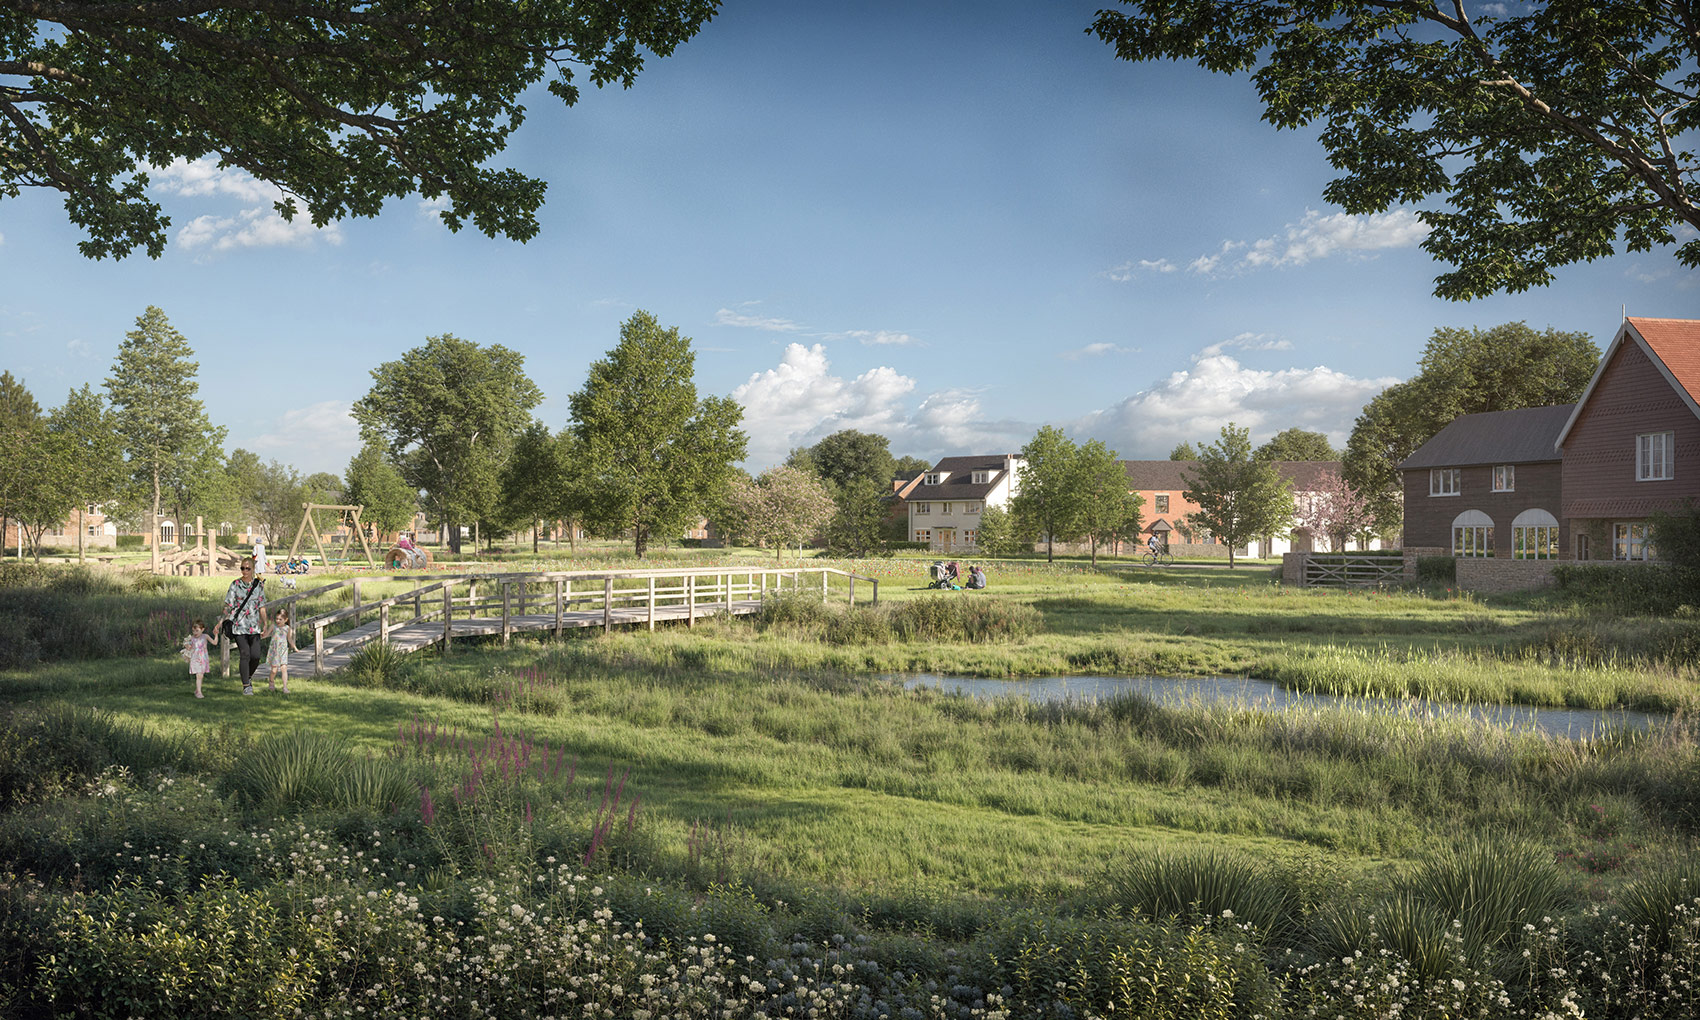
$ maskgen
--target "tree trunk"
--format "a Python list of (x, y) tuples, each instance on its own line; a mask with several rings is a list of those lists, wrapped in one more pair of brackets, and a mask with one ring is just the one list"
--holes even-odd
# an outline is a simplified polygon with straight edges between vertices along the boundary
[(161, 490), (159, 473), (159, 468), (156, 461), (152, 471), (153, 491), (151, 530), (151, 572), (157, 575), (160, 571), (160, 530)]
[(533, 526), (533, 549), (534, 555), (538, 555), (539, 543), (539, 523), (534, 519)]
[(460, 531), (456, 522), (450, 517), (445, 517), (444, 527), (447, 544), (451, 552), (458, 557), (461, 551), (460, 540)]
[(85, 560), (86, 512), (83, 506), (78, 509), (78, 558), (79, 564), (83, 564)]
[(1091, 563), (1094, 568), (1097, 562), (1097, 541), (1096, 536), (1090, 536), (1091, 558)]

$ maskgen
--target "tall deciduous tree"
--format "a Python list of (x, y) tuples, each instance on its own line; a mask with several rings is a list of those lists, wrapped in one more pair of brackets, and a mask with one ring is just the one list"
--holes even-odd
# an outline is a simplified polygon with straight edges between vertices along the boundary
[(350, 461), (344, 475), (347, 503), (362, 506), (361, 522), (374, 527), (380, 535), (398, 533), (411, 527), (418, 506), (417, 491), (407, 483), (381, 443), (368, 442)]
[(730, 503), (741, 534), (773, 546), (777, 560), (787, 547), (799, 545), (819, 532), (832, 518), (835, 508), (832, 494), (824, 483), (814, 475), (794, 467), (782, 466), (769, 469), (753, 479), (737, 479), (732, 483)]
[(448, 334), (428, 338), (425, 344), (373, 370), (373, 388), (350, 409), (366, 441), (385, 443), (409, 484), (427, 493), (429, 508), (444, 524), (452, 551), (460, 552), (460, 524), (477, 520), (494, 496), (499, 459), (508, 441), (530, 421), (529, 411), (543, 398), (541, 392), (523, 371), (524, 356), (495, 343), (487, 347)]
[[(81, 388), (70, 391), (64, 404), (50, 413), (46, 422), (55, 461), (63, 475), (61, 485), (72, 509), (113, 500), (123, 482), (124, 465), (122, 451), (114, 440), (114, 421), (101, 396), (85, 383)], [(85, 558), (87, 530), (79, 516), (78, 539), (79, 562)]]
[[(32, 480), (30, 463), (38, 454), (45, 433), (39, 405), (22, 381), (6, 371), (0, 374), (0, 553), (8, 523), (15, 522), (22, 501), (36, 482)], [(20, 554), (22, 542), (22, 530), (20, 526)]]
[(884, 436), (851, 429), (838, 431), (825, 437), (808, 450), (808, 456), (816, 473), (836, 491), (859, 481), (872, 481), (888, 489), (895, 463), (889, 451), (889, 440)]
[(448, 200), (440, 217), (455, 231), (470, 220), (483, 233), (525, 240), (536, 234), (545, 182), (488, 164), (524, 120), (527, 90), (552, 73), (547, 89), (567, 106), (579, 99), (578, 72), (595, 85), (632, 85), (648, 54), (667, 56), (713, 15), (718, 0), (582, 0), (521, 4), (250, 0), (191, 4), (5, 3), (0, 34), (0, 198), (16, 197), (24, 186), (60, 191), (69, 217), (89, 234), (79, 247), (87, 257), (124, 256), (140, 245), (154, 258), (163, 252), (169, 220), (149, 197), (147, 167), (210, 156), (280, 187), (279, 211), (292, 217), (305, 202), (315, 223), (377, 214), (386, 199), (415, 193)]
[(1588, 334), (1547, 329), (1539, 333), (1519, 321), (1486, 329), (1441, 328), (1432, 333), (1417, 375), (1382, 392), (1368, 403), (1354, 425), (1344, 456), (1344, 478), (1365, 497), (1383, 532), (1397, 527), (1402, 519), (1402, 492), (1397, 465), (1459, 415), (1566, 403), (1578, 399), (1594, 371), (1601, 353)]
[(561, 483), (559, 478), (561, 463), (555, 437), (544, 423), (532, 421), (515, 439), (501, 475), (501, 498), (506, 518), (531, 522), (534, 554), (538, 551), (539, 521), (555, 516)]
[(827, 546), (830, 551), (859, 557), (866, 556), (883, 549), (891, 505), (889, 501), (891, 490), (889, 483), (883, 484), (867, 478), (854, 479), (834, 493), (835, 511), (826, 528)]
[(621, 326), (619, 345), (591, 366), (585, 387), (570, 397), (571, 431), (578, 441), (586, 470), (591, 524), (610, 531), (630, 530), (638, 558), (644, 557), (654, 535), (681, 532), (705, 514), (747, 449), (747, 437), (739, 427), (743, 409), (731, 398), (697, 397), (691, 339), (681, 336), (676, 327), (662, 328), (652, 314), (639, 310)]
[(1330, 461), (1339, 459), (1339, 454), (1332, 447), (1325, 434), (1294, 427), (1281, 431), (1257, 448), (1253, 454), (1254, 459), (1262, 461)]
[(1187, 485), (1182, 496), (1200, 507), (1186, 518), (1195, 527), (1205, 529), (1228, 546), (1230, 569), (1235, 565), (1235, 548), (1259, 536), (1283, 532), (1294, 516), (1295, 507), (1289, 484), (1270, 463), (1253, 460), (1248, 429), (1238, 428), (1231, 422), (1223, 428), (1219, 440), (1200, 451), (1195, 475), (1182, 477)]
[(977, 543), (981, 549), (993, 556), (1008, 556), (1025, 551), (1031, 551), (1037, 535), (1023, 530), (1022, 522), (1012, 513), (1002, 507), (988, 507), (983, 510), (980, 518)]
[(1139, 532), (1143, 498), (1130, 490), (1126, 468), (1116, 453), (1097, 440), (1089, 440), (1078, 447), (1074, 469), (1074, 484), (1079, 504), (1079, 529), (1090, 541), (1092, 562), (1095, 566), (1097, 551), (1100, 543), (1114, 543)]
[(1082, 500), (1077, 482), (1078, 448), (1061, 430), (1051, 426), (1043, 426), (1021, 451), (1023, 462), (1018, 472), (1019, 489), (1011, 502), (1011, 510), (1021, 522), (1021, 529), (1043, 536), (1047, 546), (1047, 562), (1054, 560), (1054, 542), (1072, 540), (1079, 535)]
[[(1123, 0), (1133, 11), (1100, 10), (1091, 29), (1125, 60), (1191, 60), (1214, 72), (1252, 71), (1269, 123), (1288, 129), (1321, 122), (1321, 140), (1342, 176), (1329, 183), (1323, 196), (1353, 214), (1382, 212), (1408, 204), (1437, 203), (1416, 214), (1431, 229), (1422, 247), (1457, 268), (1437, 278), (1436, 294), (1461, 300), (1548, 284), (1555, 267), (1674, 242), (1679, 229), (1700, 230), (1700, 165), (1689, 148), (1700, 125), (1700, 19), (1691, 0), (1602, 3), (1597, 0), (1529, 0), (1514, 4), (1383, 0)], [(1689, 237), (1676, 250), (1682, 264), (1700, 267), (1700, 237)]]
[(1198, 450), (1191, 441), (1183, 441), (1175, 446), (1168, 455), (1168, 459), (1172, 461), (1185, 461), (1196, 460), (1198, 456)]
[(188, 481), (219, 455), (227, 430), (210, 424), (198, 394), (197, 368), (193, 350), (158, 307), (149, 306), (122, 342), (110, 376), (105, 382), (114, 416), (115, 431), (126, 452), (132, 482), (150, 509), (148, 525), (157, 552), (163, 498), (167, 490)]

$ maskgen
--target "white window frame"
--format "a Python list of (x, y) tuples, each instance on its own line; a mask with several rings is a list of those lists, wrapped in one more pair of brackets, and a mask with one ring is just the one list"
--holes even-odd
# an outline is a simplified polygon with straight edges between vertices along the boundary
[(1461, 495), (1461, 468), (1432, 468), (1430, 472), (1430, 496), (1456, 496)]
[(1493, 492), (1515, 492), (1515, 465), (1508, 464), (1494, 466), (1493, 471), (1492, 488)]
[(1154, 513), (1169, 514), (1170, 493), (1159, 493), (1154, 495)]
[(916, 529), (914, 541), (931, 543), (931, 533), (930, 529)]
[(1456, 516), (1451, 525), (1452, 556), (1464, 558), (1490, 558), (1494, 556), (1494, 523), (1491, 517), (1479, 510), (1467, 510)]
[(977, 501), (965, 502), (963, 513), (968, 514), (977, 514), (982, 512), (982, 503)]
[(1636, 481), (1661, 481), (1674, 479), (1674, 431), (1638, 434), (1636, 438)]
[(915, 512), (918, 514), (931, 514), (931, 502), (919, 502), (915, 504)]
[(987, 484), (990, 480), (991, 471), (986, 470), (972, 471), (971, 478), (971, 484)]
[(1540, 508), (1529, 508), (1518, 514), (1513, 523), (1512, 555), (1514, 559), (1557, 559), (1559, 554), (1560, 529), (1557, 520), (1551, 513)]
[(1648, 559), (1647, 526), (1645, 521), (1630, 521), (1628, 522), (1614, 522), (1612, 550), (1614, 560), (1633, 561), (1644, 561)]
[(953, 512), (953, 503), (949, 501), (945, 501), (941, 503), (941, 515), (951, 515)]
[(965, 545), (977, 547), (978, 533), (977, 529), (967, 529), (962, 532)]
[(943, 473), (939, 472), (929, 472), (925, 477), (924, 484), (931, 486), (942, 484)]

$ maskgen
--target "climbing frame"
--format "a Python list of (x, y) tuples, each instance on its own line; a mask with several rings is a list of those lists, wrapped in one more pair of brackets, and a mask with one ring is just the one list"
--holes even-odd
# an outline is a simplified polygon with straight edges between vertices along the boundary
[(320, 537), (321, 531), (314, 516), (316, 511), (333, 511), (347, 515), (348, 533), (344, 535), (341, 547), (336, 558), (337, 562), (346, 562), (351, 549), (354, 536), (358, 535), (367, 563), (371, 568), (376, 569), (378, 565), (360, 520), (364, 505), (323, 504), (303, 503), (304, 515), (288, 555), (289, 559), (294, 559), (300, 549), (304, 535), (310, 534), (323, 563), (328, 567), (333, 559), (327, 555)]

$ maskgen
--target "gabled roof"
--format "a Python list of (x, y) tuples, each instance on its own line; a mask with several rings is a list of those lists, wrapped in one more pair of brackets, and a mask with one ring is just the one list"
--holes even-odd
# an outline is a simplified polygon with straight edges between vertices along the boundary
[(1473, 465), (1552, 462), (1561, 459), (1554, 443), (1578, 404), (1565, 404), (1464, 415), (1456, 418), (1399, 464), (1400, 471)]
[(1593, 376), (1555, 440), (1555, 446), (1561, 446), (1571, 431), (1608, 365), (1624, 342), (1639, 345), (1696, 417), (1700, 417), (1700, 320), (1627, 317), (1600, 360)]
[[(940, 485), (930, 485), (922, 484), (915, 487), (906, 497), (906, 502), (982, 499), (993, 491), (1005, 476), (1005, 454), (941, 458), (926, 474), (941, 472), (948, 473)], [(976, 484), (971, 481), (973, 471), (990, 471), (988, 482)]]
[[(1195, 460), (1128, 460), (1122, 462), (1127, 475), (1130, 490), (1168, 492), (1180, 492), (1189, 487), (1186, 478), (1197, 474), (1199, 463)], [(1341, 461), (1272, 461), (1279, 476), (1291, 482), (1294, 491), (1315, 491), (1317, 478), (1325, 471), (1342, 472)]]

